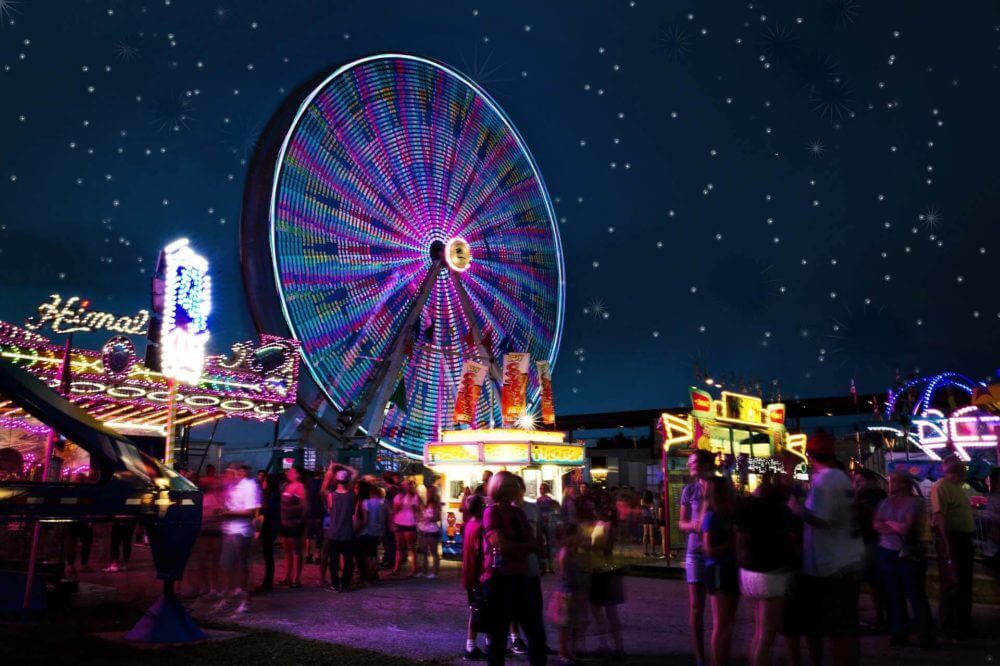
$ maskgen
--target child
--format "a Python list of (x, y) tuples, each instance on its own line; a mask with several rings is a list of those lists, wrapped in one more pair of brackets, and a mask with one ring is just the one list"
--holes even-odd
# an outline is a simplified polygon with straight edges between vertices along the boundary
[(480, 592), (480, 579), (483, 565), (482, 538), (482, 524), (485, 502), (482, 496), (474, 495), (469, 498), (466, 508), (468, 518), (464, 524), (462, 562), (462, 581), (467, 593), (470, 610), (464, 660), (469, 661), (486, 661), (486, 654), (476, 644), (476, 634), (482, 629), (479, 615), (481, 611), (482, 596)]
[(547, 613), (550, 624), (559, 628), (559, 664), (570, 664), (575, 662), (579, 641), (585, 628), (586, 618), (587, 590), (579, 560), (580, 539), (577, 526), (568, 522), (562, 527), (563, 531), (562, 546), (557, 556), (557, 586), (550, 599)]

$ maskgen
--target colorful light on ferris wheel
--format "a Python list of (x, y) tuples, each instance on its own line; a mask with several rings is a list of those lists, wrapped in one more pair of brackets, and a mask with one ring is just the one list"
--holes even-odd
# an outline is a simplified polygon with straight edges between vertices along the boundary
[[(496, 358), (508, 351), (528, 352), (533, 359), (556, 361), (564, 316), (564, 267), (555, 214), (541, 175), (524, 141), (496, 103), (472, 81), (441, 63), (412, 55), (384, 54), (360, 59), (338, 68), (301, 98), (289, 99), (286, 123), (270, 138), (278, 153), (256, 183), (251, 177), (248, 197), (267, 189), (266, 216), (244, 215), (244, 247), (253, 252), (266, 242), (276, 296), (257, 295), (265, 290), (248, 289), (258, 322), (280, 306), (280, 326), (301, 342), (303, 362), (315, 382), (338, 410), (357, 403), (399, 332), (423, 280), (442, 249), (447, 270), (438, 275), (410, 337), (402, 378), (407, 408), (389, 407), (380, 435), (383, 446), (417, 457), (439, 431), (451, 428), (452, 407), (463, 362), (479, 358), (454, 280), (462, 280), (489, 352)], [(490, 413), (490, 390), (483, 390), (477, 411), (485, 425)], [(534, 377), (528, 393), (537, 402), (539, 389)], [(499, 422), (498, 399), (492, 413)]]

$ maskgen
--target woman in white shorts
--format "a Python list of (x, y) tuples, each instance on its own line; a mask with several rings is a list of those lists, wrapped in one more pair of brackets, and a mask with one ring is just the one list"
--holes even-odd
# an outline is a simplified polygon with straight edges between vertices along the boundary
[(767, 473), (752, 497), (745, 498), (741, 503), (736, 516), (737, 540), (737, 559), (739, 564), (740, 590), (742, 596), (754, 605), (755, 630), (749, 653), (751, 665), (769, 664), (771, 647), (781, 627), (784, 602), (792, 570), (792, 516), (786, 504), (787, 498), (776, 483), (772, 473)]

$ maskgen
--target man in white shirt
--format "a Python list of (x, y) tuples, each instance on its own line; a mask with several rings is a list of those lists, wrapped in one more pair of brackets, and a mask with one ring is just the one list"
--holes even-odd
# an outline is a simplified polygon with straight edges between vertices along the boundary
[(835, 458), (835, 440), (823, 430), (818, 430), (807, 442), (807, 454), (812, 465), (811, 488), (804, 507), (792, 498), (789, 506), (804, 521), (803, 566), (803, 589), (810, 606), (809, 631), (810, 650), (813, 655), (822, 654), (823, 637), (831, 638), (835, 664), (848, 666), (859, 663), (858, 622), (858, 603), (860, 592), (860, 576), (864, 559), (864, 547), (856, 522), (853, 508), (854, 492), (852, 483)]
[[(250, 467), (246, 465), (231, 465), (227, 471), (232, 475), (232, 480), (225, 491), (225, 503), (222, 515), (221, 530), (223, 538), (221, 553), (221, 565), (226, 578), (227, 590), (237, 605), (235, 609), (236, 614), (248, 612), (249, 552), (253, 535), (252, 520), (261, 506), (261, 490), (255, 481), (250, 478)], [(215, 609), (220, 610), (226, 606), (229, 599), (224, 598)]]

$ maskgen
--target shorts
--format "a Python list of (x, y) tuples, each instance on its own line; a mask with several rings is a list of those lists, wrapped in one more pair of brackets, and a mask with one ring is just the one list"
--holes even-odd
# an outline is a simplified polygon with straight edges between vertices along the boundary
[(356, 538), (357, 550), (362, 557), (369, 558), (373, 558), (377, 557), (378, 544), (381, 537), (368, 535), (361, 535)]
[(806, 624), (806, 634), (816, 636), (830, 636), (835, 637), (856, 635), (859, 627), (858, 612), (858, 605), (860, 593), (860, 574), (852, 571), (825, 577), (802, 576), (802, 595), (812, 601), (805, 609), (807, 615)]
[(740, 593), (739, 570), (735, 565), (721, 565), (716, 563), (706, 564), (705, 571), (705, 577), (704, 581), (707, 589), (710, 594), (722, 594), (728, 596), (738, 597)]
[(279, 528), (279, 536), (286, 538), (298, 539), (303, 537), (305, 530), (305, 523), (298, 523), (300, 524), (286, 525), (282, 524)]
[(251, 537), (237, 534), (224, 534), (222, 538), (222, 543), (220, 561), (222, 567), (228, 570), (240, 571), (248, 567), (249, 563), (249, 553), (251, 542)]
[(785, 596), (789, 584), (790, 574), (787, 570), (781, 569), (769, 572), (757, 572), (744, 569), (739, 569), (740, 592), (746, 597), (752, 599), (771, 599)]
[(309, 538), (321, 543), (323, 537), (322, 532), (323, 526), (323, 522), (322, 518), (309, 518), (306, 522), (306, 533)]
[(687, 583), (692, 584), (705, 582), (705, 560), (704, 555), (700, 552), (687, 552), (685, 560), (685, 578)]
[(416, 525), (398, 525), (398, 524), (394, 526), (394, 530), (396, 533), (411, 532), (416, 532)]
[(436, 549), (441, 540), (441, 536), (439, 532), (435, 531), (436, 532), (419, 531), (419, 542), (422, 548)]
[(615, 606), (624, 603), (624, 594), (622, 576), (614, 571), (591, 573), (590, 581), (589, 600), (591, 605), (598, 607)]

